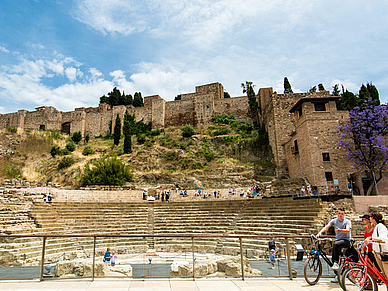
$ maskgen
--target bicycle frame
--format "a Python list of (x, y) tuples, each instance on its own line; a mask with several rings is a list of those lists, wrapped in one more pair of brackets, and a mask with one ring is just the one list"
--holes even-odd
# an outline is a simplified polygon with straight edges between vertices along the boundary
[(321, 256), (326, 263), (331, 267), (333, 266), (333, 264), (329, 258), (328, 258), (326, 253), (321, 246), (322, 242), (326, 240), (330, 240), (330, 241), (332, 240), (328, 238), (322, 239), (318, 239), (317, 237), (313, 236), (311, 236), (312, 244), (313, 244), (313, 248), (310, 252), (309, 255), (314, 255)]
[(360, 260), (359, 262), (355, 263), (356, 262), (345, 261), (344, 263), (346, 264), (347, 268), (351, 268), (352, 270), (351, 274), (352, 278), (356, 280), (357, 277), (355, 276), (354, 272), (354, 268), (357, 267), (362, 269), (363, 275), (362, 279), (361, 284), (364, 284), (367, 278), (367, 274), (368, 272), (377, 280), (381, 280), (384, 284), (388, 286), (388, 281), (385, 277), (376, 267), (371, 261), (368, 256), (367, 253), (364, 257), (361, 252), (362, 244), (359, 243), (358, 252)]

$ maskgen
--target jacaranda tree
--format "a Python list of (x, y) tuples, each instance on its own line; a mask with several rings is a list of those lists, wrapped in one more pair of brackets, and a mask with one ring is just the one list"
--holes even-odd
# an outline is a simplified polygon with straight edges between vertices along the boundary
[[(353, 162), (356, 167), (362, 169), (367, 169), (371, 172), (374, 182), (367, 191), (367, 195), (370, 195), (374, 185), (378, 194), (377, 184), (382, 178), (383, 173), (388, 171), (388, 109), (387, 105), (378, 105), (377, 107), (375, 102), (369, 99), (349, 112), (349, 122), (345, 125), (339, 127), (340, 133), (340, 140), (339, 145), (345, 152), (347, 159)], [(378, 177), (375, 176), (378, 172)]]

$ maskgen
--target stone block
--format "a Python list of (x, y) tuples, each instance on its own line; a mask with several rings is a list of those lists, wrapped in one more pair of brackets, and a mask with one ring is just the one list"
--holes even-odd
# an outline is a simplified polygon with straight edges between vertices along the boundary
[[(70, 274), (81, 277), (88, 277), (92, 276), (92, 262), (87, 261), (83, 260), (84, 261), (78, 260), (73, 260), (71, 261), (61, 261), (56, 264), (55, 273), (56, 277), (63, 277)], [(103, 277), (107, 275), (109, 270), (107, 264), (100, 262), (95, 262), (95, 276), (99, 277)]]

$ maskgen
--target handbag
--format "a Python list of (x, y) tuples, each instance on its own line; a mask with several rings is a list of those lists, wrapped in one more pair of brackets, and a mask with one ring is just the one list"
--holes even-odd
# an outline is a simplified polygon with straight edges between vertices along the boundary
[[(384, 253), (386, 254), (382, 253), (381, 249), (381, 245), (379, 242), (380, 253), (381, 261), (388, 261), (388, 254)], [(379, 238), (378, 227), (376, 228), (377, 232), (377, 235)]]

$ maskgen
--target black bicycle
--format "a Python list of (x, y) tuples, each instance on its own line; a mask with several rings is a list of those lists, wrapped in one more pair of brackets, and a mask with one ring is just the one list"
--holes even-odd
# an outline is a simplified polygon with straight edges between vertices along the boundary
[(318, 238), (314, 235), (311, 235), (311, 238), (313, 246), (312, 250), (307, 255), (308, 257), (305, 263), (304, 268), (304, 277), (306, 281), (309, 285), (313, 285), (317, 284), (322, 274), (322, 265), (320, 257), (332, 268), (333, 264), (329, 258), (324, 250), (324, 246), (327, 241), (332, 241), (332, 238)]

